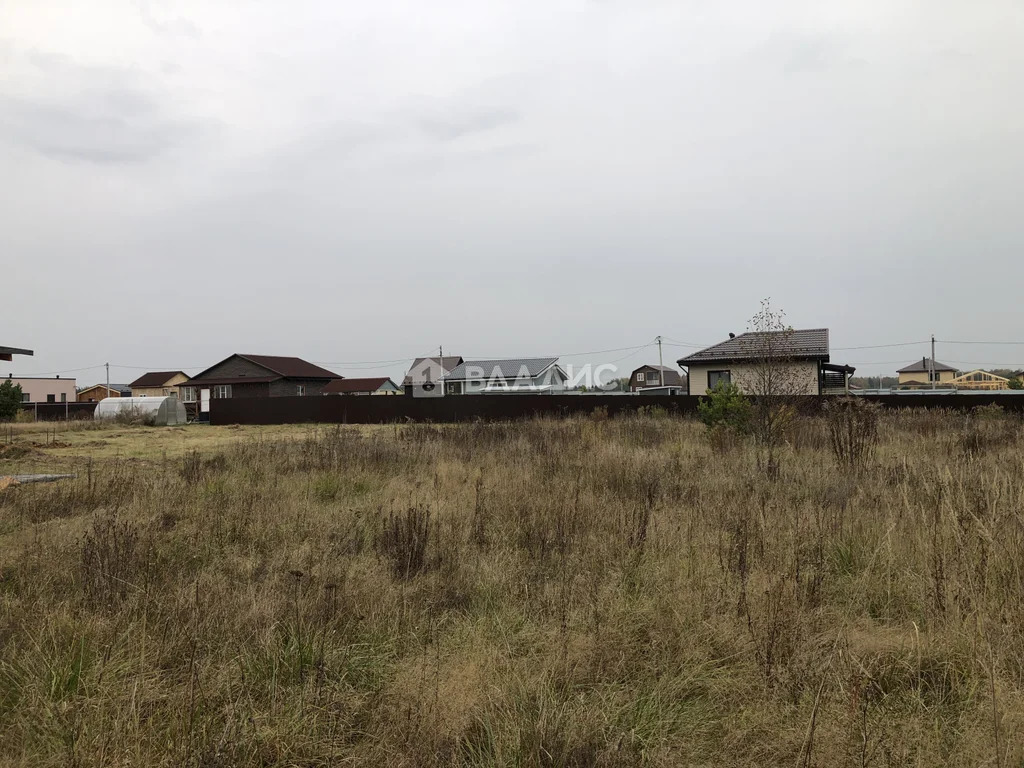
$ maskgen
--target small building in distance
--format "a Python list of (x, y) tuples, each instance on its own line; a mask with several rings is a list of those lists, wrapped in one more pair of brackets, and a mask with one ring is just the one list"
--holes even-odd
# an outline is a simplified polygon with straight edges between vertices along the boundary
[(640, 366), (631, 373), (629, 381), (629, 391), (634, 393), (648, 388), (684, 388), (685, 384), (679, 371), (666, 366), (652, 365)]
[(103, 383), (99, 383), (82, 389), (77, 392), (77, 402), (97, 402), (109, 398), (131, 397), (131, 388), (125, 384), (110, 384), (109, 387)]
[(903, 389), (932, 388), (933, 384), (938, 388), (949, 388), (957, 374), (957, 369), (938, 361), (934, 361), (934, 374), (932, 374), (932, 361), (923, 356), (920, 361), (916, 361), (897, 371), (898, 375), (897, 387)]
[(417, 394), (416, 390), (426, 384), (432, 389), (448, 373), (464, 362), (462, 356), (449, 356), (421, 357), (414, 359), (413, 363), (403, 379), (402, 387), (406, 395)]
[(678, 365), (687, 369), (687, 395), (701, 395), (715, 388), (719, 382), (735, 384), (741, 391), (751, 392), (757, 389), (761, 371), (768, 363), (776, 368), (774, 376), (781, 383), (774, 386), (787, 390), (785, 394), (821, 395), (848, 391), (848, 380), (855, 370), (852, 366), (831, 364), (829, 353), (829, 332), (826, 328), (743, 333), (739, 335), (730, 334), (729, 339), (678, 360)]
[(325, 395), (391, 395), (402, 394), (402, 390), (388, 377), (379, 377), (375, 378), (343, 378), (334, 380), (325, 386), (321, 392)]
[(162, 372), (148, 372), (144, 374), (130, 384), (131, 397), (148, 397), (179, 396), (179, 386), (189, 379), (188, 375), (181, 371), (164, 371)]
[(21, 386), (23, 403), (63, 403), (76, 401), (76, 382), (75, 378), (47, 377), (15, 377), (9, 374), (6, 380), (11, 382), (15, 386)]

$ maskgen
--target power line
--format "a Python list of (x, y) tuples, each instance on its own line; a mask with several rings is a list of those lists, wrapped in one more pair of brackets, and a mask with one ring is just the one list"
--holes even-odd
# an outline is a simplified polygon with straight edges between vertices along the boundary
[(837, 347), (831, 348), (831, 351), (846, 351), (868, 349), (874, 349), (889, 348), (911, 346), (916, 346), (922, 344), (929, 344), (928, 340), (910, 342), (875, 345), (843, 347)]
[(938, 343), (969, 345), (999, 345), (1024, 346), (1024, 342), (998, 341), (963, 341), (941, 340), (937, 340)]

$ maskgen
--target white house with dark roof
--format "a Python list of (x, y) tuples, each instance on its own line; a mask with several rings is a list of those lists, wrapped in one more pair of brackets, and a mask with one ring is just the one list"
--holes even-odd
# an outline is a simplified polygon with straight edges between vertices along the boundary
[(687, 370), (687, 393), (700, 396), (721, 382), (734, 384), (742, 391), (754, 391), (760, 370), (770, 361), (773, 366), (783, 366), (787, 372), (785, 378), (791, 393), (813, 395), (848, 391), (848, 380), (855, 370), (852, 366), (830, 364), (828, 328), (746, 333), (732, 336), (727, 340), (679, 359), (678, 365)]
[(464, 361), (444, 375), (445, 393), (449, 395), (507, 393), (552, 393), (564, 391), (568, 376), (557, 364), (557, 357), (484, 360)]

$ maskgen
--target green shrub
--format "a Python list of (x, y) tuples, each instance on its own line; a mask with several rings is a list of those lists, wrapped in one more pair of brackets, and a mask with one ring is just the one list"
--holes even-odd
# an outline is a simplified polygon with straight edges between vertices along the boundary
[(11, 380), (5, 380), (0, 385), (0, 421), (6, 421), (14, 419), (19, 412), (22, 400), (22, 389), (20, 385), (15, 385)]
[(740, 391), (736, 385), (720, 381), (713, 390), (707, 390), (707, 395), (698, 402), (698, 418), (711, 430), (727, 429), (736, 433), (745, 434), (749, 432), (751, 427), (752, 409), (750, 402)]

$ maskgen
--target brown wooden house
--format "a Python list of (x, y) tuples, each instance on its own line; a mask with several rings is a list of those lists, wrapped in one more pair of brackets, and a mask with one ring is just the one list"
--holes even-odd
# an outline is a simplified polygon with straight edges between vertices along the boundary
[(179, 385), (182, 402), (196, 411), (200, 418), (209, 411), (209, 400), (225, 398), (256, 398), (286, 396), (320, 395), (329, 382), (342, 377), (326, 369), (296, 357), (240, 354), (236, 353)]
[(629, 391), (633, 392), (656, 387), (685, 388), (685, 383), (679, 371), (666, 366), (650, 365), (643, 365), (632, 372), (629, 381)]

